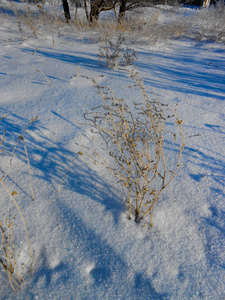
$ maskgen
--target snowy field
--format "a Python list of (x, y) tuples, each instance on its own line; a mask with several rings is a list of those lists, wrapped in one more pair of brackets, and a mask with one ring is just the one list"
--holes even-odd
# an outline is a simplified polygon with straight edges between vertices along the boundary
[[(16, 191), (15, 199), (20, 207), (26, 221), (33, 254), (31, 262), (25, 231), (21, 218), (3, 185), (0, 185), (0, 220), (3, 225), (7, 215), (15, 216), (14, 233), (18, 271), (23, 273), (24, 281), (15, 293), (12, 288), (6, 272), (1, 267), (0, 278), (0, 299), (180, 299), (200, 299), (225, 300), (225, 45), (220, 41), (212, 41), (208, 38), (199, 40), (187, 38), (164, 40), (159, 37), (159, 42), (138, 42), (125, 32), (125, 45), (135, 50), (137, 57), (133, 67), (111, 70), (104, 63), (100, 66), (98, 55), (100, 46), (104, 45), (95, 29), (79, 31), (65, 24), (60, 36), (54, 32), (54, 46), (52, 32), (35, 37), (30, 34), (21, 39), (21, 32), (18, 28), (18, 22), (6, 0), (0, 0), (0, 118), (9, 113), (7, 117), (0, 121), (0, 141), (5, 129), (6, 135), (0, 149), (5, 149), (0, 155), (0, 178), (7, 174), (3, 180), (11, 192)], [(84, 111), (100, 105), (102, 101), (88, 78), (99, 76), (99, 82), (113, 89), (119, 97), (124, 97), (128, 103), (141, 98), (140, 90), (126, 88), (134, 83), (128, 71), (134, 67), (148, 90), (158, 95), (159, 99), (172, 107), (178, 103), (178, 112), (183, 122), (184, 137), (199, 135), (188, 140), (181, 159), (182, 164), (173, 182), (162, 194), (154, 209), (153, 220), (155, 225), (150, 228), (128, 219), (128, 214), (123, 205), (123, 191), (115, 178), (104, 168), (95, 165), (85, 149), (99, 147), (99, 142), (92, 135), (88, 126), (84, 126)], [(23, 141), (19, 142), (12, 158), (11, 154), (18, 138), (34, 116), (39, 116), (23, 134), (29, 157), (34, 188), (34, 202), (32, 196), (29, 172)], [(175, 144), (166, 143), (166, 149), (172, 161), (177, 153)], [(201, 12), (186, 9), (182, 16), (192, 14), (196, 15)], [(158, 18), (158, 22), (166, 21), (166, 16), (163, 12)]]

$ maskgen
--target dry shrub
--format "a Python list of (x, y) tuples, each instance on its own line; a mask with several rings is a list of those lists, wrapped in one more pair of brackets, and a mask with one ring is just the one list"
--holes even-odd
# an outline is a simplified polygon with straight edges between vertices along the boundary
[(16, 18), (21, 40), (26, 40), (32, 37), (45, 37), (50, 34), (52, 38), (53, 46), (55, 42), (55, 36), (60, 34), (60, 28), (64, 25), (62, 21), (57, 13), (55, 8), (53, 2), (52, 3), (50, 12), (44, 7), (44, 3), (35, 4), (33, 3), (29, 3), (28, 2), (26, 6), (25, 3), (17, 3), (10, 1), (10, 8), (13, 12), (13, 13)]
[(113, 42), (108, 38), (106, 38), (106, 41), (104, 46), (100, 46), (99, 51), (99, 63), (101, 66), (103, 60), (106, 64), (109, 68), (115, 69), (119, 67), (124, 67), (132, 65), (137, 58), (136, 52), (130, 48), (125, 48), (123, 45), (124, 41), (125, 43), (125, 38), (120, 35), (115, 43)]
[[(129, 219), (134, 212), (136, 223), (143, 219), (147, 220), (147, 216), (149, 217), (151, 226), (153, 225), (152, 215), (154, 206), (159, 199), (161, 194), (168, 186), (172, 181), (177, 173), (180, 163), (181, 155), (185, 146), (185, 142), (182, 129), (182, 121), (177, 115), (176, 109), (172, 110), (167, 105), (160, 102), (159, 99), (150, 99), (142, 82), (133, 71), (131, 76), (135, 81), (142, 94), (142, 100), (138, 99), (130, 105), (123, 99), (117, 98), (112, 90), (108, 87), (98, 85), (97, 81), (93, 78), (93, 82), (97, 89), (99, 94), (103, 100), (103, 104), (85, 113), (85, 119), (88, 120), (93, 132), (101, 137), (104, 142), (104, 147), (111, 159), (104, 159), (98, 150), (94, 151), (94, 160), (108, 169), (119, 181), (122, 185), (125, 195), (125, 203), (129, 212)], [(165, 142), (172, 139), (177, 150), (177, 156), (175, 160), (171, 158), (170, 151), (165, 146)]]
[[(0, 247), (0, 263), (3, 268), (7, 273), (12, 287), (14, 291), (18, 288), (23, 281), (22, 275), (23, 263), (24, 262), (20, 262), (19, 267), (21, 272), (19, 272), (17, 264), (19, 256), (18, 255), (18, 249), (20, 247), (15, 241), (14, 231), (16, 218), (11, 219), (11, 214), (13, 206), (20, 215), (24, 228), (29, 249), (29, 253), (31, 260), (33, 256), (27, 227), (22, 211), (16, 199), (17, 193), (15, 190), (11, 190), (8, 183), (6, 183), (7, 173), (5, 173), (0, 179), (0, 183), (3, 189), (1, 192), (1, 205), (3, 204), (3, 199), (8, 197), (6, 195), (8, 194), (9, 201), (10, 207), (8, 217), (4, 213), (3, 216), (4, 220), (3, 223), (0, 219), (0, 231), (2, 236), (1, 241), (2, 247)], [(9, 170), (12, 166), (12, 162), (14, 154), (19, 142), (22, 141), (24, 146), (25, 155), (26, 157), (30, 175), (32, 195), (34, 201), (34, 195), (33, 184), (29, 159), (24, 137), (24, 133), (30, 124), (34, 122), (37, 116), (30, 121), (24, 129), (21, 134), (18, 138), (15, 146), (13, 151), (10, 156), (10, 163)], [(2, 136), (0, 141), (0, 145), (2, 148), (5, 137), (5, 129)], [(1, 211), (7, 210), (7, 207), (1, 206)], [(8, 116), (8, 114), (0, 118), (0, 121)], [(0, 154), (4, 153), (4, 148), (0, 149)], [(0, 158), (1, 161), (1, 155)]]

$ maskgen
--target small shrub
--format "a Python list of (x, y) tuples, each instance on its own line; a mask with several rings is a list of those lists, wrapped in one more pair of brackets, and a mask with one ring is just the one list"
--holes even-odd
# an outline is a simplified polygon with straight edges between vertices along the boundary
[(133, 50), (129, 48), (124, 49), (122, 45), (124, 43), (125, 39), (121, 36), (119, 36), (116, 42), (117, 43), (114, 43), (107, 38), (106, 39), (105, 46), (101, 46), (99, 49), (99, 64), (101, 65), (102, 61), (105, 61), (107, 66), (110, 68), (114, 69), (119, 67), (120, 66), (124, 67), (130, 65), (132, 65), (137, 58), (136, 52)]
[[(103, 100), (103, 104), (85, 113), (84, 118), (88, 120), (93, 132), (101, 137), (108, 153), (112, 160), (104, 159), (99, 153), (99, 151), (94, 151), (94, 155), (95, 163), (100, 163), (116, 176), (116, 177), (122, 185), (125, 195), (125, 203), (129, 212), (129, 219), (134, 213), (136, 223), (149, 216), (151, 226), (154, 224), (152, 219), (153, 209), (161, 194), (168, 186), (174, 178), (180, 165), (180, 160), (185, 144), (182, 128), (182, 122), (177, 115), (176, 110), (172, 111), (167, 104), (160, 103), (159, 99), (150, 99), (142, 80), (141, 81), (134, 72), (131, 75), (140, 89), (142, 94), (142, 100), (138, 99), (129, 106), (124, 99), (120, 99), (116, 97), (114, 92), (108, 87), (98, 85), (97, 81), (93, 78), (93, 83), (97, 88), (99, 94)], [(171, 157), (169, 150), (166, 150), (165, 145), (166, 139), (172, 139), (177, 149), (177, 156), (175, 161)]]

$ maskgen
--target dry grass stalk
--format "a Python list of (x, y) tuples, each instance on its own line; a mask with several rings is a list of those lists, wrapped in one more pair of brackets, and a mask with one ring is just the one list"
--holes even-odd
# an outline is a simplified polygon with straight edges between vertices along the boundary
[[(17, 291), (15, 286), (19, 287), (22, 282), (22, 278), (19, 274), (17, 270), (16, 263), (17, 259), (16, 255), (14, 235), (13, 234), (13, 230), (14, 222), (10, 222), (10, 217), (5, 219), (5, 227), (0, 221), (0, 227), (2, 235), (2, 248), (3, 254), (0, 254), (0, 262), (3, 268), (8, 274), (10, 282), (14, 291)], [(33, 257), (32, 250), (29, 237), (26, 223), (22, 212), (14, 196), (18, 194), (15, 191), (11, 192), (7, 185), (6, 185), (4, 181), (8, 175), (6, 173), (1, 179), (0, 177), (0, 182), (4, 189), (6, 190), (19, 213), (21, 217), (26, 234), (27, 241), (28, 243), (30, 255), (31, 259)], [(28, 165), (31, 183), (32, 195), (34, 201), (34, 192), (31, 171), (30, 163), (26, 146), (23, 134), (31, 123), (33, 123), (38, 117), (33, 117), (23, 130), (21, 135), (18, 138), (15, 146), (11, 156), (13, 156), (18, 144), (22, 139), (23, 143)], [(4, 133), (0, 144), (1, 145), (4, 139)], [(8, 114), (0, 119), (0, 121), (8, 115)], [(12, 277), (15, 273), (17, 278)]]
[[(133, 72), (132, 77), (141, 91), (142, 95), (143, 101), (138, 100), (133, 103), (133, 107), (128, 106), (124, 99), (118, 99), (110, 88), (98, 85), (97, 81), (93, 79), (94, 86), (96, 86), (104, 104), (93, 109), (89, 112), (85, 113), (85, 119), (89, 121), (94, 133), (100, 135), (104, 142), (108, 153), (114, 161), (113, 165), (110, 161), (104, 159), (96, 150), (94, 154), (95, 162), (100, 163), (116, 176), (124, 188), (126, 197), (126, 203), (129, 213), (129, 219), (134, 211), (136, 223), (149, 216), (151, 227), (153, 224), (152, 215), (154, 206), (159, 199), (162, 191), (171, 183), (175, 176), (180, 165), (180, 160), (185, 144), (182, 128), (182, 122), (177, 115), (176, 111), (172, 111), (167, 105), (162, 103), (158, 100), (151, 100), (141, 80)], [(178, 149), (178, 153), (175, 164), (171, 166), (170, 159), (166, 159), (165, 153), (165, 135), (170, 136), (177, 142), (179, 140)], [(174, 131), (168, 130), (166, 121), (169, 119), (173, 123)]]
[(0, 221), (0, 229), (2, 237), (2, 246), (0, 254), (0, 263), (5, 271), (7, 272), (9, 279), (9, 280), (14, 291), (16, 292), (16, 287), (19, 287), (23, 280), (22, 276), (19, 273), (17, 269), (16, 256), (16, 249), (14, 237), (13, 233), (14, 227), (14, 222), (9, 220), (11, 219), (6, 217), (5, 218), (5, 227)]
[(21, 210), (16, 200), (15, 199), (14, 195), (18, 194), (16, 192), (12, 192), (12, 194), (9, 189), (3, 181), (1, 178), (0, 181), (3, 186), (6, 190), (12, 199), (14, 204), (16, 207), (21, 217), (22, 221), (23, 222), (26, 234), (29, 247), (30, 252), (30, 256), (32, 259), (32, 251), (29, 237), (27, 228), (26, 223)]
[(17, 3), (13, 3), (11, 0), (10, 5), (13, 12), (16, 17), (20, 34), (21, 40), (23, 41), (33, 36), (36, 37), (49, 35), (49, 31), (51, 33), (53, 46), (55, 46), (55, 33), (58, 33), (60, 36), (60, 24), (62, 23), (60, 19), (56, 14), (56, 11), (53, 2), (51, 4), (51, 12), (50, 14), (45, 10), (41, 4), (34, 5), (27, 3), (27, 7), (23, 6), (23, 11), (19, 9)]

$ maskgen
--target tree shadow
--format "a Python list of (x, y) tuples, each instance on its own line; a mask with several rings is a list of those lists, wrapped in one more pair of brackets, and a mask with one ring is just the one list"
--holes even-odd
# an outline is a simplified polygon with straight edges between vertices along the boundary
[[(71, 209), (63, 197), (56, 195), (54, 204), (58, 207), (61, 213), (60, 217), (63, 225), (68, 230), (70, 239), (66, 241), (69, 247), (74, 245), (76, 240), (78, 249), (82, 249), (82, 257), (86, 257), (89, 261), (95, 263), (87, 275), (96, 289), (106, 289), (106, 285), (114, 288), (114, 296), (118, 298), (122, 295), (130, 295), (130, 299), (168, 299), (167, 295), (158, 293), (154, 288), (150, 278), (145, 277), (143, 274), (137, 274), (131, 265), (128, 266), (127, 262), (123, 258), (111, 245), (91, 228), (82, 220), (82, 215), (78, 214), (75, 209)], [(33, 179), (35, 185), (35, 178), (42, 179), (55, 186), (59, 184), (68, 166), (73, 159), (75, 154), (67, 149), (63, 144), (54, 142), (45, 134), (47, 129), (42, 127), (38, 121), (31, 125), (24, 135), (29, 153), (31, 166), (34, 171)], [(121, 203), (118, 198), (118, 191), (88, 166), (88, 164), (77, 158), (68, 173), (63, 184), (63, 188), (89, 197), (95, 201), (102, 204), (106, 210), (109, 210), (116, 224), (123, 208)], [(48, 254), (44, 248), (38, 257), (38, 266), (29, 283), (29, 296), (33, 297), (32, 291), (40, 279), (44, 289), (48, 289), (48, 287), (55, 284), (52, 280), (54, 274), (57, 273), (57, 278), (66, 286), (68, 282), (74, 274), (75, 271), (66, 263), (62, 256), (61, 263), (55, 268), (49, 267)], [(0, 131), (3, 127), (8, 131), (7, 140), (5, 147), (9, 154), (14, 145), (10, 141), (11, 139), (16, 140), (23, 130), (25, 124), (27, 124), (27, 120), (12, 114), (9, 119), (5, 119), (1, 124)], [(26, 158), (23, 154), (22, 148), (18, 144), (17, 157), (25, 162)], [(74, 289), (79, 288), (74, 281)], [(77, 205), (70, 202), (70, 206)], [(61, 237), (62, 240), (68, 237)], [(129, 276), (131, 272), (134, 276)]]
[[(212, 150), (208, 147), (194, 147), (188, 146), (188, 142), (183, 151), (181, 158), (181, 163), (185, 165), (185, 169), (189, 176), (195, 181), (199, 183), (207, 178), (211, 178), (217, 185), (216, 187), (213, 183), (209, 183), (208, 188), (213, 192), (225, 196), (224, 185), (225, 187), (225, 158), (223, 155)], [(179, 148), (179, 144), (166, 139), (165, 140), (164, 148), (166, 157), (167, 159), (171, 153), (171, 163), (177, 154), (178, 156)], [(201, 171), (195, 173), (188, 170), (192, 170), (194, 169), (189, 167), (192, 165), (199, 168), (196, 169)], [(201, 130), (194, 130), (198, 132)]]
[(52, 277), (56, 274), (54, 273), (59, 273), (60, 275), (61, 276), (57, 279), (61, 284), (61, 282), (66, 283), (67, 279), (67, 278), (66, 274), (69, 268), (66, 264), (62, 262), (58, 265), (55, 267), (50, 267), (48, 260), (48, 254), (46, 249), (42, 248), (37, 258), (36, 257), (36, 262), (38, 259), (38, 267), (35, 271), (31, 281), (31, 285), (35, 287), (40, 278), (44, 278), (44, 288), (48, 288), (52, 283)]
[(211, 124), (204, 124), (204, 126), (208, 128), (212, 131), (218, 133), (220, 133), (225, 134), (225, 131), (222, 126)]
[[(178, 53), (174, 54), (174, 52), (169, 53), (159, 52), (153, 52), (151, 55), (147, 52), (142, 51), (139, 55), (144, 56), (144, 61), (137, 61), (138, 68), (149, 73), (149, 66), (151, 66), (151, 72), (152, 78), (143, 78), (146, 85), (150, 85), (152, 87), (179, 92), (205, 97), (211, 97), (217, 100), (224, 101), (225, 99), (224, 91), (225, 87), (224, 79), (225, 73), (225, 62), (222, 57), (218, 58), (213, 56), (209, 57), (199, 54), (198, 49), (191, 48), (191, 56), (190, 53), (190, 49), (184, 46), (180, 54)], [(217, 67), (221, 68), (219, 74)], [(207, 50), (202, 49), (202, 52), (207, 52)], [(211, 51), (217, 51), (212, 49)]]
[[(225, 160), (222, 155), (220, 159), (217, 154), (205, 148), (201, 147), (203, 149), (202, 150), (189, 147), (186, 147), (184, 153), (186, 157), (186, 162), (193, 164), (196, 166), (200, 167), (202, 169), (202, 173), (194, 174), (190, 173), (190, 177), (196, 181), (199, 182), (205, 178), (210, 177), (213, 181), (221, 186), (221, 189), (216, 187), (212, 184), (208, 186), (211, 190), (215, 192), (220, 193), (225, 196), (224, 192), (225, 180)], [(211, 156), (209, 153), (210, 151), (212, 154)]]
[[(109, 184), (105, 179), (92, 169), (85, 161), (81, 160), (77, 154), (67, 149), (63, 143), (59, 142), (53, 142), (48, 135), (49, 130), (40, 125), (38, 119), (35, 123), (31, 124), (27, 130), (23, 134), (28, 153), (33, 176), (34, 186), (35, 189), (35, 179), (41, 179), (49, 183), (56, 191), (62, 182), (62, 188), (63, 188), (89, 197), (95, 201), (102, 204), (107, 211), (111, 211), (115, 222), (117, 223), (120, 213), (123, 209), (122, 199), (120, 198), (121, 194), (114, 186)], [(26, 120), (15, 115), (11, 115), (0, 122), (0, 133), (6, 128), (6, 135), (3, 147), (5, 149), (4, 154), (10, 157), (17, 140), (24, 128), (28, 124), (29, 120)], [(17, 146), (14, 157), (26, 163), (27, 159), (24, 150), (23, 142), (20, 141)], [(71, 162), (72, 164), (69, 170), (68, 169)]]
[[(107, 286), (113, 289), (114, 294), (117, 299), (121, 299), (127, 295), (130, 299), (169, 299), (168, 295), (159, 293), (155, 289), (150, 279), (140, 274), (136, 274), (136, 273), (132, 266), (127, 264), (120, 254), (116, 252), (114, 248), (104, 239), (85, 223), (79, 215), (67, 205), (65, 201), (58, 199), (57, 204), (63, 214), (63, 218), (66, 228), (69, 228), (71, 239), (76, 240), (79, 246), (83, 249), (82, 253), (89, 261), (94, 263), (90, 271), (87, 275), (92, 279), (95, 286), (100, 289), (106, 289)], [(134, 278), (128, 275), (135, 274)], [(133, 291), (135, 291), (135, 295), (133, 295)]]
[(159, 300), (163, 300), (170, 299), (169, 295), (165, 293), (158, 293), (154, 288), (150, 279), (141, 274), (137, 274), (135, 278), (135, 299), (140, 299)]
[[(36, 55), (41, 55), (39, 56), (45, 57), (49, 59), (59, 60), (59, 61), (71, 64), (74, 64), (78, 66), (87, 67), (93, 69), (98, 69), (98, 71), (100, 67), (98, 62), (97, 55), (94, 55), (90, 53), (78, 52), (73, 51), (71, 54), (66, 54), (63, 52), (56, 51), (52, 50), (42, 50), (38, 49)], [(33, 53), (33, 50), (28, 48), (25, 48), (21, 49), (22, 52)], [(87, 56), (89, 57), (87, 59), (86, 55)]]
[(223, 250), (225, 247), (225, 211), (221, 210), (220, 210), (214, 205), (213, 204), (210, 208), (212, 216), (208, 217), (202, 218), (203, 221), (206, 226), (205, 227), (205, 234), (206, 238), (205, 249), (205, 253), (209, 264), (211, 268), (220, 268), (224, 269), (225, 268), (223, 256)]
[[(73, 65), (89, 69), (95, 70), (102, 73), (103, 74), (109, 74), (114, 77), (123, 79), (123, 82), (127, 82), (128, 85), (129, 83), (129, 79), (127, 75), (128, 74), (127, 72), (123, 72), (120, 70), (115, 70), (108, 68), (101, 67), (99, 63), (97, 54), (87, 52), (71, 51), (67, 51), (66, 55), (65, 52), (55, 51), (51, 49), (45, 50), (38, 49), (36, 52), (36, 55), (44, 57), (48, 59), (57, 60), (63, 63), (69, 64), (69, 65), (73, 64)], [(35, 50), (28, 48), (22, 48), (24, 49), (19, 49), (23, 52), (25, 52), (33, 54)], [(47, 74), (45, 75), (49, 78), (53, 78), (53, 77)], [(54, 78), (55, 79), (59, 79), (55, 77)]]

